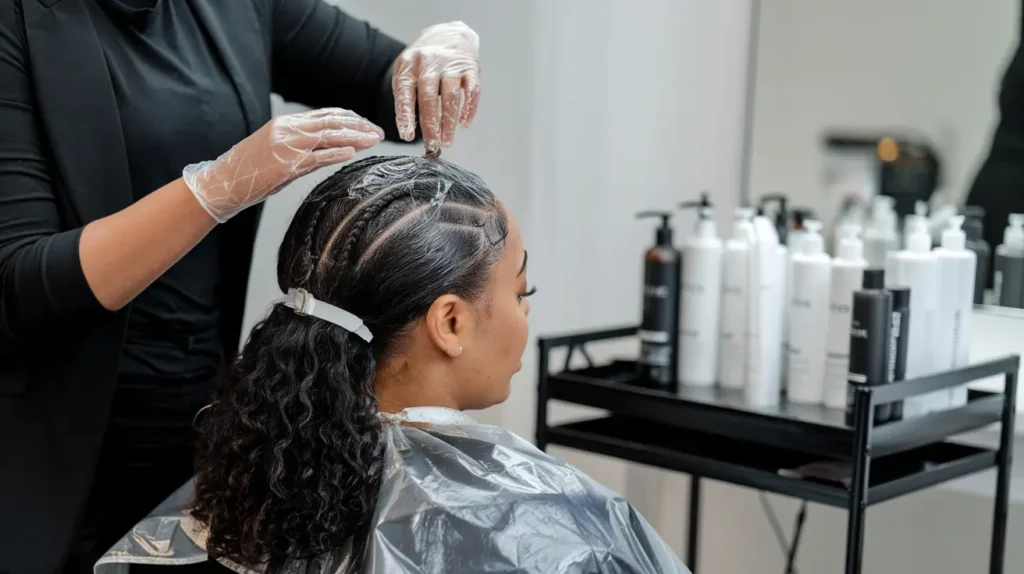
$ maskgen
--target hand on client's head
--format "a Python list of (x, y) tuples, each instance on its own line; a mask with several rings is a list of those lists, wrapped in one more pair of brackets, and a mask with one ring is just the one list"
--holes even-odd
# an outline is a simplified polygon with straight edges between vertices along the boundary
[[(232, 373), (219, 390), (219, 401), (204, 415), (197, 475), (195, 516), (210, 525), (210, 552), (252, 562), (269, 555), (322, 552), (336, 548), (371, 518), (384, 456), (377, 409), (391, 411), (413, 406), (444, 406), (459, 409), (483, 409), (506, 399), (527, 341), (526, 253), (514, 218), (476, 175), (441, 160), (412, 157), (372, 157), (348, 165), (316, 187), (296, 213), (279, 251), (278, 278), (281, 289), (302, 288), (317, 299), (359, 316), (372, 333), (372, 343), (329, 322), (278, 305), (252, 333)], [(310, 492), (320, 493), (313, 503)]]

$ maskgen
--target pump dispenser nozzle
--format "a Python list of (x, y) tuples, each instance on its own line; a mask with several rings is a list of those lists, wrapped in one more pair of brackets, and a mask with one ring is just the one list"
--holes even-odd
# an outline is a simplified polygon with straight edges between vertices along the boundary
[(678, 207), (681, 209), (696, 209), (701, 218), (711, 217), (711, 210), (713, 206), (709, 199), (709, 195), (706, 191), (701, 193), (700, 199), (696, 201), (688, 201), (680, 203)]
[(805, 219), (803, 225), (805, 232), (802, 238), (802, 253), (809, 255), (815, 255), (824, 253), (824, 240), (820, 232), (823, 227), (822, 222), (811, 219)]
[(673, 232), (670, 224), (670, 220), (672, 216), (672, 212), (664, 211), (644, 211), (636, 214), (637, 219), (660, 217), (662, 221), (660, 226), (656, 232), (656, 244), (660, 246), (671, 246), (673, 239)]
[(710, 237), (717, 236), (717, 232), (713, 217), (713, 209), (707, 192), (702, 192), (699, 201), (689, 201), (680, 203), (679, 208), (684, 210), (689, 209), (696, 209), (698, 213), (698, 218), (695, 229), (696, 235), (700, 237)]

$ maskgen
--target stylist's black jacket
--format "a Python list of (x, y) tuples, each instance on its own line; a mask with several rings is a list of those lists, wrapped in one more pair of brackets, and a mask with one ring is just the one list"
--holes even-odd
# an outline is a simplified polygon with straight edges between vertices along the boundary
[[(993, 138), (989, 154), (979, 171), (969, 193), (967, 204), (985, 207), (984, 237), (993, 249), (1002, 242), (1003, 232), (1008, 223), (1007, 216), (1012, 213), (1024, 213), (1024, 50), (1024, 44), (1019, 43), (1015, 53), (1006, 70), (1001, 85), (998, 99), (1000, 115), (1000, 120)], [(1024, 7), (1020, 16), (1024, 32)]]
[[(115, 96), (86, 3), (96, 0), (0, 0), (0, 573), (51, 572), (58, 569), (87, 495), (109, 411), (129, 309), (109, 313), (98, 303), (84, 279), (77, 245), (83, 225), (127, 207), (133, 200)], [(250, 134), (271, 118), (270, 91), (311, 107), (338, 106), (350, 109), (381, 125), (393, 140), (396, 134), (389, 68), (404, 46), (319, 0), (188, 0), (219, 53), (239, 96)], [(235, 217), (223, 230), (226, 268), (222, 270), (224, 349), (237, 350), (259, 208), (252, 208)]]

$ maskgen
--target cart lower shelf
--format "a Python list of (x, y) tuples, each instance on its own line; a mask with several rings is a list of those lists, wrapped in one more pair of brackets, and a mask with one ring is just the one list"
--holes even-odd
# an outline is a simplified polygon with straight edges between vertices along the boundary
[[(547, 434), (548, 443), (609, 456), (812, 501), (837, 507), (849, 508), (851, 491), (842, 483), (798, 478), (792, 475), (792, 470), (807, 464), (827, 462), (841, 473), (849, 467), (849, 461), (831, 461), (807, 453), (683, 429), (636, 418), (615, 415), (549, 427)], [(940, 442), (923, 446), (892, 456), (874, 458), (871, 462), (867, 504), (872, 505), (996, 466), (996, 451), (952, 442)]]

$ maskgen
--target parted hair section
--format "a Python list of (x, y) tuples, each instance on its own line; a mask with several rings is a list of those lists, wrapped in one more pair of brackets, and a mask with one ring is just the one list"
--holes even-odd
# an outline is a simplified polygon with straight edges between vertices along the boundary
[(200, 442), (197, 459), (194, 516), (207, 525), (209, 554), (252, 565), (311, 558), (361, 542), (374, 512), (384, 459), (384, 446), (374, 390), (378, 365), (399, 349), (413, 321), (424, 316), (436, 298), (450, 293), (475, 302), (486, 296), (492, 269), (502, 256), (509, 223), (499, 202), (478, 176), (439, 158), (371, 157), (348, 164), (314, 188), (297, 211), (280, 247), (277, 272), (280, 289), (301, 288), (320, 300), (358, 315), (374, 335), (370, 344), (340, 327), (277, 304), (255, 329), (219, 390), (215, 403), (199, 417)]

